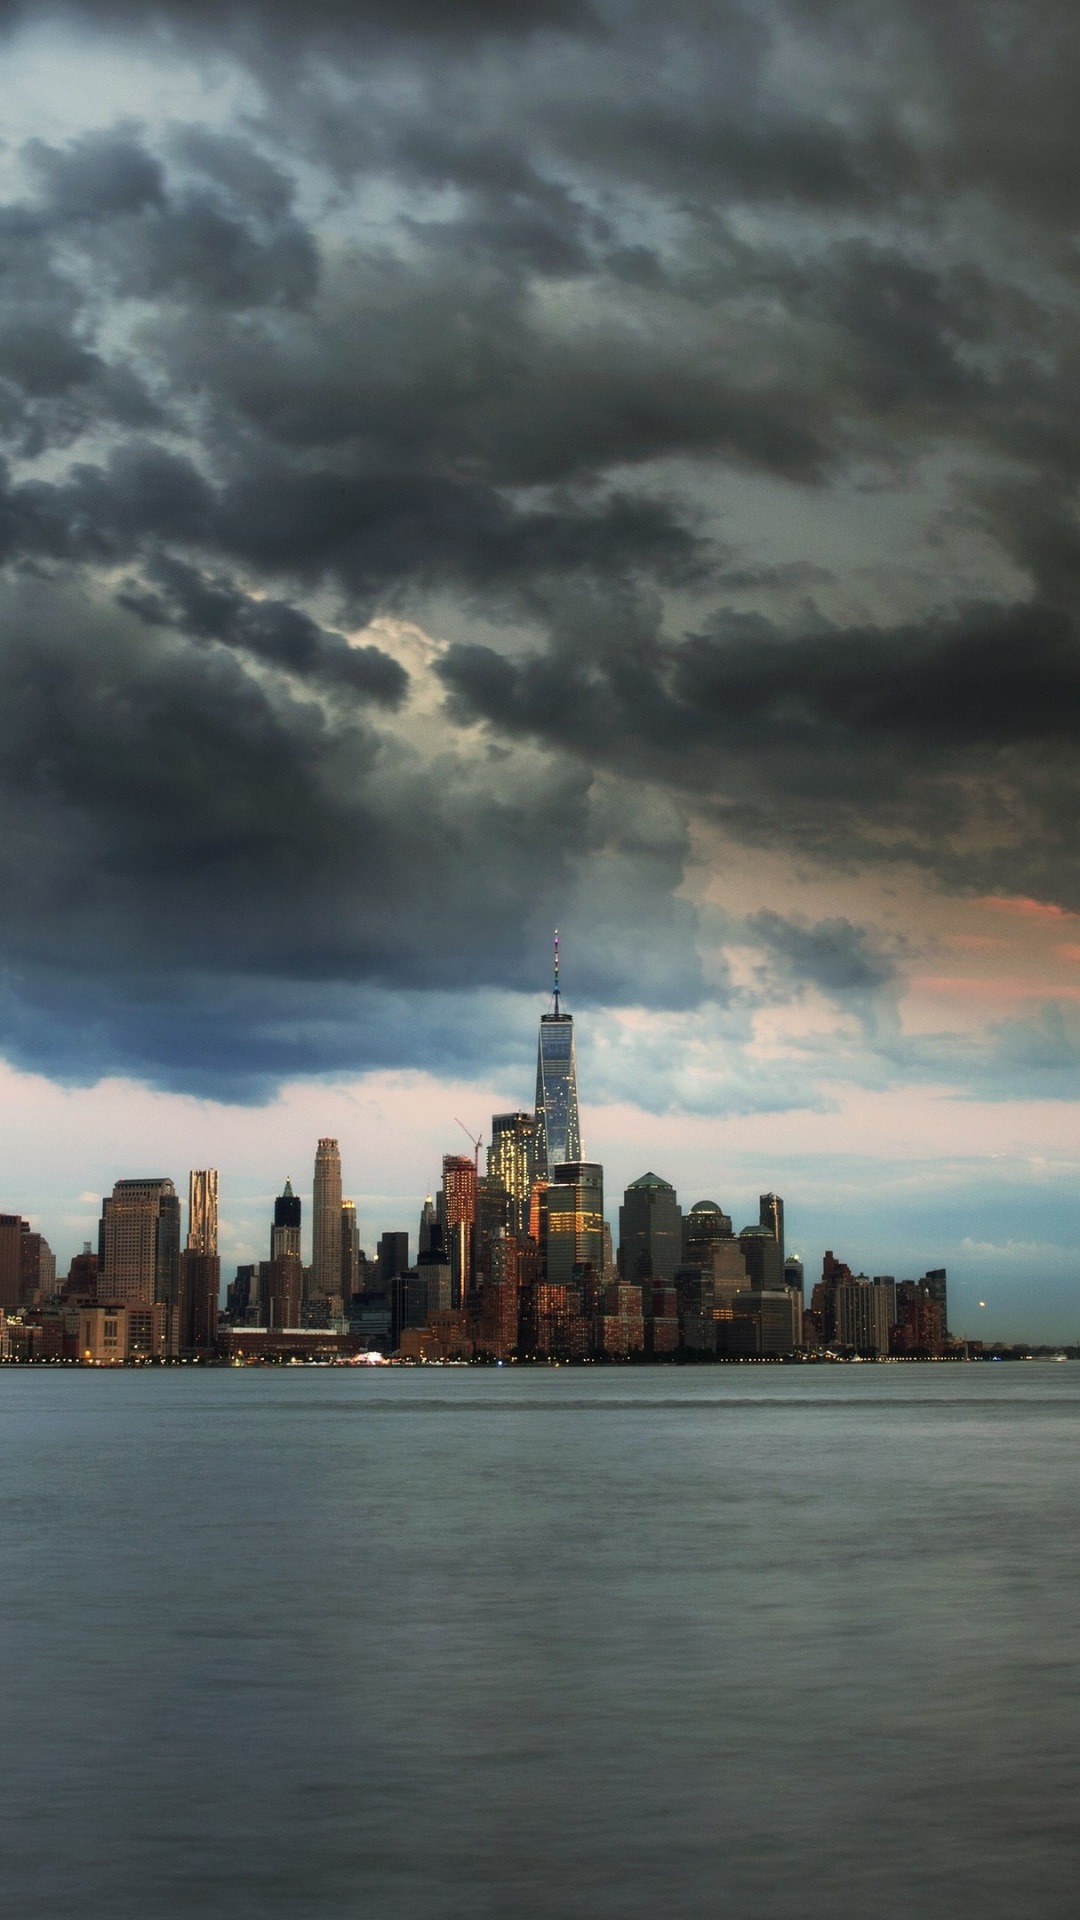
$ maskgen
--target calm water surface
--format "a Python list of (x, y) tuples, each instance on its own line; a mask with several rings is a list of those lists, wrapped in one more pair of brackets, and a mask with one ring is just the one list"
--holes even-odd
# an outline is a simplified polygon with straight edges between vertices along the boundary
[(1074, 1919), (1080, 1905), (1080, 1365), (517, 1372), (507, 1370), (94, 1373), (0, 1370), (0, 1810), (4, 1909), (20, 1920), (327, 1920), (356, 1915), (379, 1920), (626, 1920), (717, 1915), (735, 1920)]

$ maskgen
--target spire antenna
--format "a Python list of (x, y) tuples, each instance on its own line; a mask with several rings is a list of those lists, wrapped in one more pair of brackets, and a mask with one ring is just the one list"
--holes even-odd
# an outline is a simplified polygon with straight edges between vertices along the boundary
[(554, 1010), (557, 1016), (560, 1011), (559, 956), (559, 938), (558, 931), (556, 927), (554, 936)]

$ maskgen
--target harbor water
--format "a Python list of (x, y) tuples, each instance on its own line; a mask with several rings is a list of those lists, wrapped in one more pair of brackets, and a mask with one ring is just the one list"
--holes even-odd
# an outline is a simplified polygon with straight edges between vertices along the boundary
[(1074, 1920), (1080, 1881), (1080, 1364), (799, 1367), (0, 1371), (0, 1774), (4, 1907), (23, 1920), (678, 1920), (1018, 1920)]

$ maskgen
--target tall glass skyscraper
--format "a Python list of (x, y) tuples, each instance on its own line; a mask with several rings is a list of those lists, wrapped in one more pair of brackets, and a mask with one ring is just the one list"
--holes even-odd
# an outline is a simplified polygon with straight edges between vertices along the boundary
[(580, 1162), (582, 1155), (579, 1120), (573, 1018), (561, 1011), (558, 936), (556, 931), (554, 984), (552, 1011), (541, 1017), (537, 1061), (535, 1169), (537, 1177), (551, 1179), (558, 1165)]

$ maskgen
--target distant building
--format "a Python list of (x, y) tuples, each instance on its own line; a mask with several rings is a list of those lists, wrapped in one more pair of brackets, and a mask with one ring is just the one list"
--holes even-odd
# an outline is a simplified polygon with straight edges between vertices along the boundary
[(97, 1305), (80, 1308), (78, 1318), (77, 1355), (81, 1362), (99, 1365), (120, 1364), (129, 1360), (159, 1360), (166, 1357), (168, 1310), (164, 1303), (132, 1300), (108, 1305)]
[(841, 1349), (852, 1351), (864, 1357), (879, 1357), (889, 1352), (888, 1289), (871, 1281), (863, 1274), (841, 1280), (832, 1291), (832, 1342)]
[(302, 1201), (293, 1191), (291, 1179), (287, 1177), (282, 1194), (275, 1199), (270, 1251), (272, 1260), (288, 1255), (301, 1259)]
[(784, 1204), (782, 1199), (774, 1193), (770, 1192), (759, 1196), (759, 1223), (762, 1229), (771, 1234), (779, 1249), (779, 1269), (782, 1275), (785, 1257), (784, 1222)]
[(461, 1307), (472, 1284), (476, 1254), (478, 1183), (476, 1162), (470, 1155), (443, 1155), (442, 1182), (439, 1198), (439, 1220), (443, 1230), (443, 1249), (453, 1268), (454, 1308)]
[(737, 1293), (734, 1299), (731, 1319), (724, 1330), (724, 1345), (729, 1356), (735, 1358), (778, 1358), (790, 1355), (797, 1346), (793, 1299), (790, 1290), (751, 1288)]
[(536, 1170), (537, 1118), (535, 1113), (517, 1111), (493, 1115), (491, 1142), (487, 1151), (487, 1175), (497, 1181), (508, 1195), (511, 1207), (509, 1231), (522, 1238), (528, 1233), (529, 1202)]
[(940, 1317), (942, 1337), (948, 1339), (947, 1280), (947, 1269), (942, 1268), (929, 1270), (924, 1274), (921, 1284), (925, 1287), (938, 1310)]
[(360, 1250), (356, 1204), (351, 1200), (343, 1200), (341, 1214), (341, 1249), (340, 1292), (345, 1303), (349, 1303), (361, 1287), (360, 1270)]
[(682, 1257), (682, 1216), (674, 1186), (649, 1171), (627, 1187), (619, 1213), (619, 1270), (623, 1280), (672, 1282)]
[(553, 1286), (570, 1286), (580, 1281), (584, 1268), (589, 1268), (594, 1276), (602, 1276), (604, 1249), (603, 1235), (604, 1215), (603, 1168), (599, 1163), (579, 1162), (561, 1163), (543, 1197), (543, 1209), (546, 1221), (546, 1281)]
[(212, 1169), (191, 1171), (189, 1175), (189, 1230), (187, 1240), (187, 1251), (215, 1256), (218, 1251), (218, 1172)]
[(770, 1229), (758, 1224), (741, 1229), (738, 1240), (752, 1288), (774, 1291), (784, 1286), (782, 1247)]
[(553, 1180), (558, 1166), (580, 1162), (582, 1151), (579, 1117), (573, 1018), (562, 1011), (559, 978), (559, 946), (556, 932), (554, 985), (551, 1011), (540, 1018), (537, 1061), (535, 1169), (536, 1177)]
[(100, 1239), (102, 1256), (98, 1279), (98, 1297), (104, 1304), (161, 1302), (175, 1309), (178, 1299), (180, 1248), (180, 1202), (171, 1178), (157, 1177), (118, 1179), (103, 1205)]
[(696, 1203), (685, 1216), (683, 1222), (683, 1258), (689, 1263), (701, 1264), (704, 1250), (720, 1242), (729, 1242), (733, 1239), (732, 1220), (716, 1202), (707, 1200)]
[(181, 1256), (181, 1267), (179, 1297), (179, 1321), (176, 1344), (178, 1352), (209, 1356), (215, 1352), (218, 1329), (220, 1282), (220, 1260), (218, 1254), (198, 1251), (188, 1248)]
[(377, 1248), (378, 1283), (380, 1291), (387, 1291), (392, 1281), (409, 1266), (409, 1237), (407, 1232), (394, 1231), (382, 1233)]
[(296, 1328), (302, 1324), (303, 1298), (303, 1270), (299, 1256), (292, 1253), (284, 1253), (260, 1265), (259, 1274), (260, 1323), (271, 1329)]
[(892, 1331), (891, 1350), (899, 1356), (911, 1358), (936, 1358), (942, 1353), (944, 1345), (944, 1330), (940, 1308), (925, 1281), (901, 1281), (896, 1288), (896, 1307), (897, 1321)]
[(341, 1279), (341, 1237), (342, 1179), (339, 1145), (336, 1139), (325, 1137), (319, 1140), (315, 1163), (313, 1190), (313, 1231), (310, 1293), (314, 1299), (339, 1298)]

